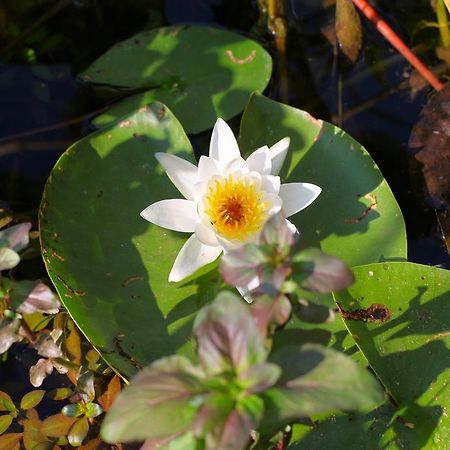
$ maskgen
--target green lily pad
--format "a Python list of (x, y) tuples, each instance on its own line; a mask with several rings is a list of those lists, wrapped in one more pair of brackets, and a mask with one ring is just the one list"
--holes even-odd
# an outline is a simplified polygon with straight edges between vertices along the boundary
[(43, 256), (50, 276), (62, 300), (79, 327), (107, 361), (124, 375), (129, 376), (141, 367), (160, 357), (174, 353), (181, 348), (188, 352), (192, 345), (189, 340), (194, 314), (214, 296), (220, 283), (216, 273), (177, 284), (168, 283), (167, 278), (174, 260), (185, 241), (186, 235), (151, 225), (138, 215), (149, 204), (162, 199), (180, 196), (155, 159), (154, 152), (168, 152), (192, 161), (192, 148), (180, 124), (169, 110), (161, 104), (156, 103), (116, 123), (82, 139), (67, 150), (56, 164), (46, 185), (40, 211), (40, 225)]
[(106, 112), (94, 120), (95, 125), (102, 126), (151, 102), (158, 101), (165, 103), (176, 115), (188, 133), (197, 133), (212, 127), (217, 118), (229, 119), (243, 110), (252, 91), (263, 91), (269, 81), (272, 69), (271, 57), (259, 44), (238, 34), (226, 30), (196, 25), (194, 26), (172, 26), (141, 33), (115, 45), (84, 71), (80, 76), (81, 80), (98, 85), (117, 87), (116, 94), (130, 93), (135, 94), (116, 103)]
[(378, 168), (366, 150), (348, 134), (334, 125), (315, 119), (306, 112), (268, 99), (255, 93), (247, 106), (242, 119), (239, 143), (242, 151), (247, 154), (259, 147), (273, 144), (287, 136), (291, 139), (290, 150), (280, 175), (284, 182), (308, 182), (316, 184), (322, 188), (322, 192), (316, 201), (304, 211), (289, 218), (301, 232), (301, 239), (305, 246), (320, 246), (324, 251), (342, 259), (350, 266), (395, 259), (406, 260), (407, 248), (404, 220), (396, 200)]
[(450, 375), (450, 284), (449, 271), (432, 267), (409, 263), (394, 262), (388, 263), (367, 265), (355, 268), (356, 282), (347, 291), (336, 295), (336, 300), (340, 303), (347, 326), (370, 365), (393, 398), (402, 409), (401, 415), (413, 430), (424, 424), (434, 424), (420, 447), (410, 448), (440, 448), (450, 441), (450, 423), (446, 410), (450, 402), (450, 389), (448, 382)]

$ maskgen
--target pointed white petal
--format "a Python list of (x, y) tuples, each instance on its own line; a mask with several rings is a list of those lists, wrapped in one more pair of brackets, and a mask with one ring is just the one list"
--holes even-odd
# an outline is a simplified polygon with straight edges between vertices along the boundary
[(321, 188), (313, 184), (307, 183), (289, 183), (281, 185), (279, 194), (283, 201), (282, 209), (286, 218), (300, 211), (308, 206), (317, 198), (321, 191)]
[(271, 174), (277, 176), (281, 169), (285, 159), (290, 143), (290, 137), (285, 137), (279, 141), (275, 144), (269, 149), (272, 162)]
[(212, 176), (222, 174), (218, 162), (213, 158), (208, 157), (204, 156), (201, 156), (199, 161), (198, 168), (198, 181), (201, 182), (208, 181)]
[(184, 197), (190, 200), (194, 198), (194, 185), (198, 180), (198, 176), (197, 174), (198, 170), (196, 166), (188, 161), (171, 154), (163, 153), (156, 153), (155, 156), (159, 162), (164, 168), (169, 178)]
[(203, 266), (214, 261), (219, 256), (222, 251), (221, 246), (213, 247), (202, 244), (198, 239), (194, 233), (186, 242), (178, 254), (171, 271), (168, 280), (172, 282), (176, 282), (181, 280), (194, 273), (198, 269)]
[(141, 217), (142, 217), (150, 222), (167, 229), (184, 232), (193, 232), (199, 219), (195, 202), (182, 199), (170, 199), (168, 200), (163, 200), (150, 205), (140, 213)]
[(263, 146), (252, 153), (246, 160), (249, 170), (258, 172), (262, 174), (271, 174), (272, 164), (271, 157), (269, 152), (269, 148), (267, 146)]
[(226, 166), (223, 169), (224, 176), (225, 175), (231, 174), (235, 173), (239, 173), (241, 175), (247, 174), (249, 171), (247, 164), (245, 160), (239, 156), (239, 157), (232, 160), (228, 162)]
[(280, 176), (267, 175), (262, 177), (261, 184), (261, 188), (265, 191), (269, 193), (278, 194), (280, 189), (281, 183)]
[(215, 233), (211, 227), (209, 227), (203, 220), (199, 222), (198, 223), (195, 229), (195, 234), (197, 237), (203, 244), (211, 246), (218, 246), (219, 244)]
[(222, 167), (232, 160), (240, 156), (240, 153), (238, 145), (234, 135), (230, 127), (226, 123), (226, 122), (219, 118), (216, 122), (213, 131), (210, 143), (209, 156), (219, 161), (219, 162)]

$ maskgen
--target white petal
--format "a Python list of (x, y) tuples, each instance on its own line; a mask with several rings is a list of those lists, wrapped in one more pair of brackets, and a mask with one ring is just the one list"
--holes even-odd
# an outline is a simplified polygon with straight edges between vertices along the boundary
[(237, 172), (241, 175), (247, 174), (249, 172), (247, 164), (245, 160), (239, 156), (239, 157), (232, 160), (228, 162), (226, 166), (223, 169), (224, 176), (225, 175), (232, 174)]
[(285, 137), (272, 146), (269, 150), (272, 161), (272, 165), (271, 174), (277, 176), (281, 169), (285, 159), (290, 143), (290, 137)]
[(278, 194), (280, 189), (281, 183), (280, 176), (267, 175), (262, 177), (261, 188), (265, 191), (269, 193)]
[(156, 153), (155, 156), (159, 162), (164, 168), (169, 178), (183, 196), (187, 199), (194, 199), (194, 186), (198, 179), (198, 170), (196, 166), (188, 161), (171, 154), (163, 153)]
[(281, 185), (279, 195), (283, 201), (282, 209), (286, 218), (300, 211), (308, 206), (317, 198), (321, 191), (321, 188), (313, 184), (307, 183), (289, 183)]
[(142, 217), (150, 222), (167, 229), (184, 232), (193, 232), (199, 219), (196, 207), (196, 203), (192, 201), (181, 199), (170, 199), (168, 200), (163, 200), (150, 205), (140, 213), (141, 217)]
[(198, 239), (194, 233), (186, 242), (178, 254), (175, 261), (169, 276), (169, 281), (173, 282), (177, 282), (194, 273), (198, 269), (203, 266), (214, 261), (219, 256), (222, 251), (220, 246), (213, 247), (202, 244)]
[(209, 227), (203, 220), (199, 222), (198, 223), (195, 230), (195, 234), (197, 237), (203, 244), (211, 246), (218, 246), (219, 244), (215, 233), (213, 229)]
[(240, 153), (238, 145), (234, 135), (230, 127), (226, 123), (226, 122), (219, 118), (214, 127), (210, 143), (209, 156), (219, 161), (219, 162), (222, 167), (232, 160), (240, 156)]
[(271, 157), (269, 152), (269, 148), (267, 146), (263, 146), (252, 153), (246, 160), (249, 170), (258, 172), (262, 174), (271, 174), (272, 164)]
[(198, 170), (198, 181), (201, 182), (208, 181), (211, 177), (215, 175), (220, 175), (221, 171), (217, 161), (213, 158), (208, 157), (204, 156), (201, 156), (199, 161)]

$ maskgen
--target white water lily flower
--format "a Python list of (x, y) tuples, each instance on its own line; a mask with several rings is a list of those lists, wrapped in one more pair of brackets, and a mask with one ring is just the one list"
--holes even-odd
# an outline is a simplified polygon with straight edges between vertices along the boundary
[(278, 175), (285, 158), (289, 145), (289, 138), (284, 138), (270, 148), (264, 146), (255, 151), (245, 160), (241, 157), (239, 147), (231, 129), (222, 119), (218, 119), (213, 130), (208, 157), (201, 156), (198, 167), (183, 159), (170, 154), (156, 153), (156, 157), (164, 168), (169, 178), (185, 198), (164, 200), (151, 204), (140, 213), (143, 218), (154, 224), (175, 231), (193, 233), (184, 245), (177, 256), (169, 276), (169, 281), (179, 281), (192, 274), (201, 267), (213, 261), (223, 252), (257, 240), (267, 220), (280, 212), (287, 218), (305, 208), (313, 202), (321, 192), (321, 187), (307, 183), (292, 183), (282, 184)]

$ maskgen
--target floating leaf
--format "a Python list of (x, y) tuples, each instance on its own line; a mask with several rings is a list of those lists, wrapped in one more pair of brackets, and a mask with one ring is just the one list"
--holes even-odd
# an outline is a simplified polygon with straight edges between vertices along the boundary
[(113, 403), (118, 394), (121, 390), (121, 383), (119, 375), (115, 375), (109, 382), (106, 390), (99, 398), (98, 396), (98, 401), (105, 411), (108, 411)]
[(5, 411), (12, 412), (16, 411), (16, 408), (11, 398), (6, 392), (0, 391), (0, 411)]
[(33, 408), (39, 404), (45, 394), (45, 390), (35, 390), (30, 392), (29, 392), (23, 396), (21, 400), (20, 407), (21, 409), (26, 410)]
[(56, 389), (50, 393), (51, 398), (54, 400), (64, 400), (68, 398), (73, 394), (73, 390), (70, 388), (66, 387), (62, 387)]
[(64, 415), (68, 417), (80, 417), (83, 413), (84, 415), (84, 410), (83, 406), (79, 403), (75, 403), (77, 404), (70, 404), (63, 407), (61, 411), (63, 415)]
[(97, 417), (103, 413), (104, 412), (102, 407), (96, 403), (88, 402), (86, 405), (86, 409), (85, 414), (87, 418), (93, 418)]
[(252, 91), (263, 91), (267, 84), (271, 75), (272, 65), (270, 56), (259, 44), (238, 34), (222, 29), (196, 25), (194, 26), (173, 26), (140, 33), (125, 41), (118, 43), (98, 59), (80, 76), (82, 80), (99, 85), (109, 85), (121, 89), (120, 95), (127, 91), (136, 94), (117, 103), (93, 122), (97, 125), (104, 125), (141, 107), (155, 101), (163, 102), (172, 110), (188, 133), (197, 133), (213, 127), (217, 118), (229, 119), (242, 111)]
[(407, 410), (400, 415), (408, 417), (407, 421), (413, 423), (420, 421), (434, 425), (431, 429), (436, 428), (433, 432), (429, 432), (426, 442), (448, 442), (448, 431), (450, 422), (444, 410), (450, 403), (450, 390), (448, 386), (448, 380), (450, 376), (448, 347), (450, 342), (450, 279), (448, 270), (408, 263), (394, 262), (368, 265), (355, 268), (356, 283), (346, 291), (335, 296), (341, 307), (346, 324), (352, 334), (357, 337), (356, 342), (372, 368), (395, 400)]
[(336, 33), (339, 44), (342, 51), (352, 62), (356, 62), (357, 59), (362, 46), (362, 34), (360, 18), (356, 9), (351, 0), (336, 0)]

